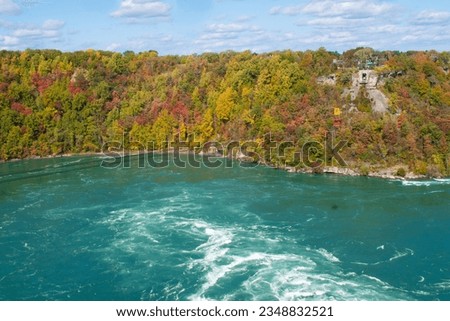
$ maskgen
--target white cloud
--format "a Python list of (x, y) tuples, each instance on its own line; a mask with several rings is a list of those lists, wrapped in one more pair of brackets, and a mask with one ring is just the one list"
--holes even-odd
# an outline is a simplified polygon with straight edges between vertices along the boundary
[(153, 0), (122, 0), (119, 9), (110, 14), (114, 17), (135, 18), (146, 18), (165, 17), (170, 15), (171, 7), (167, 4), (161, 1)]
[(30, 37), (37, 36), (41, 34), (42, 34), (42, 29), (33, 29), (21, 28), (19, 29), (18, 29), (13, 32), (13, 36), (16, 37), (20, 38), (25, 37)]
[(211, 24), (206, 27), (205, 32), (195, 43), (207, 44), (209, 41), (213, 41), (217, 42), (222, 41), (227, 41), (231, 39), (237, 39), (248, 36), (250, 34), (254, 36), (262, 32), (257, 26), (253, 26), (244, 24), (236, 23), (230, 23), (226, 24)]
[(399, 40), (411, 30), (406, 18), (407, 12), (398, 10), (399, 6), (390, 1), (384, 0), (312, 0), (303, 5), (279, 7), (274, 7), (270, 10), (270, 14), (276, 14), (292, 16), (299, 16), (299, 21), (294, 22), (299, 28), (298, 38), (297, 42), (288, 40), (291, 46), (298, 46), (299, 43), (310, 48), (322, 46), (336, 50), (344, 50), (363, 45), (370, 45), (379, 48), (392, 46), (394, 38)]
[(448, 48), (447, 44), (450, 39), (450, 35), (448, 32), (448, 26), (442, 25), (433, 25), (429, 26), (419, 25), (411, 26), (405, 30), (400, 39), (400, 43), (416, 43), (436, 45), (436, 44), (443, 43), (447, 46), (445, 47)]
[(234, 50), (238, 51), (249, 50), (257, 52), (266, 52), (271, 50), (275, 50), (273, 46), (275, 39), (271, 39), (269, 35), (265, 34), (263, 34), (256, 36), (249, 36), (241, 37), (234, 39), (219, 39), (212, 41), (197, 41), (194, 43), (200, 47), (196, 51), (199, 51), (205, 52), (216, 51)]
[(36, 29), (18, 29), (13, 32), (13, 36), (15, 37), (22, 38), (28, 38), (26, 37), (35, 38), (55, 38), (59, 36), (60, 35), (59, 31), (55, 30), (47, 30), (40, 28)]
[(122, 45), (117, 43), (112, 43), (106, 47), (106, 50), (109, 51), (115, 51), (120, 48), (122, 47)]
[(207, 30), (210, 31), (217, 33), (237, 32), (242, 32), (248, 30), (248, 28), (246, 25), (234, 23), (229, 23), (231, 24), (212, 24), (207, 26)]
[(277, 6), (270, 9), (269, 13), (273, 15), (281, 14), (288, 15), (297, 15), (302, 13), (303, 11), (303, 7), (301, 6), (291, 6), (285, 7)]
[(47, 20), (39, 27), (34, 26), (20, 27), (15, 29), (12, 34), (13, 37), (22, 38), (58, 38), (61, 34), (61, 30), (64, 26), (66, 22), (59, 20)]
[(19, 38), (15, 37), (7, 36), (0, 36), (0, 39), (2, 39), (2, 44), (6, 46), (14, 46), (19, 44), (20, 42)]
[(319, 17), (321, 18), (312, 19), (307, 21), (306, 25), (319, 26), (344, 26), (348, 27), (353, 26), (360, 26), (366, 24), (370, 19), (371, 18), (353, 19), (349, 19), (341, 17), (329, 17), (325, 18), (323, 17)]
[(254, 16), (246, 15), (241, 15), (243, 16), (239, 16), (236, 20), (236, 21), (241, 23), (248, 22), (253, 19), (254, 19)]
[(349, 18), (360, 18), (380, 15), (388, 12), (392, 10), (394, 6), (385, 2), (381, 2), (374, 0), (315, 0), (304, 6), (289, 6), (285, 7), (277, 6), (272, 8), (269, 13), (273, 15), (280, 14), (293, 16), (303, 14), (308, 14), (321, 17), (334, 17), (339, 16)]
[(65, 24), (65, 22), (60, 20), (55, 20), (49, 19), (51, 20), (46, 20), (43, 24), (43, 29), (50, 30), (54, 30), (61, 29)]
[(234, 39), (238, 38), (238, 34), (234, 33), (225, 33), (227, 34), (219, 33), (206, 33), (201, 36), (197, 42), (198, 43), (200, 43), (211, 40), (219, 40)]
[(300, 39), (300, 42), (308, 44), (315, 44), (313, 43), (321, 44), (328, 47), (331, 45), (350, 43), (354, 43), (358, 40), (356, 36), (349, 32), (331, 32), (333, 33), (311, 36), (313, 37), (305, 37)]
[(0, 0), (0, 14), (10, 14), (15, 15), (20, 13), (21, 11), (21, 9), (17, 4), (10, 0)]
[(25, 47), (30, 47), (32, 48), (39, 44), (45, 43), (45, 41), (58, 42), (62, 41), (62, 29), (66, 23), (60, 20), (46, 20), (40, 26), (29, 24), (9, 24), (7, 29), (11, 29), (9, 35), (0, 36), (0, 44), (3, 49), (19, 49)]
[(407, 31), (407, 28), (397, 25), (391, 24), (388, 24), (384, 25), (379, 25), (369, 26), (367, 30), (370, 32), (377, 33), (392, 34), (401, 33)]
[[(120, 48), (124, 50), (130, 50), (139, 51), (152, 49), (157, 50), (168, 49), (172, 49), (179, 46), (179, 42), (177, 38), (170, 34), (162, 33), (155, 34), (149, 33), (151, 34), (141, 35), (129, 39), (125, 42), (121, 44)], [(183, 44), (180, 49), (179, 47), (180, 52), (175, 53), (180, 54), (181, 50), (186, 50), (187, 44)]]
[(425, 24), (434, 24), (441, 23), (450, 22), (450, 12), (446, 11), (421, 11), (417, 16), (415, 20), (416, 23)]
[(394, 7), (393, 5), (383, 2), (368, 0), (314, 0), (303, 8), (302, 13), (311, 14), (324, 17), (340, 16), (350, 18), (359, 18), (377, 16), (390, 12)]
[(236, 50), (241, 50), (245, 49), (256, 50), (261, 47), (262, 44), (267, 45), (269, 35), (258, 26), (235, 22), (230, 23), (223, 23), (211, 24), (206, 27), (204, 33), (193, 43), (200, 47), (200, 51), (212, 51), (233, 49)]

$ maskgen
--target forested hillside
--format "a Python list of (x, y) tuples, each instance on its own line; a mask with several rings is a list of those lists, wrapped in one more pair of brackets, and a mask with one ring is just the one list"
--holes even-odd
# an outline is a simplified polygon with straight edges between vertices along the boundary
[[(150, 51), (137, 54), (132, 52), (118, 53), (89, 50), (81, 52), (65, 53), (53, 50), (29, 50), (22, 52), (0, 51), (0, 160), (72, 153), (104, 151), (123, 140), (125, 149), (166, 148), (165, 141), (194, 139), (200, 143), (211, 141), (254, 141), (263, 145), (268, 133), (274, 141), (291, 141), (300, 146), (309, 141), (323, 142), (328, 131), (333, 132), (337, 141), (349, 141), (340, 153), (351, 167), (363, 172), (373, 167), (404, 166), (407, 171), (434, 176), (449, 175), (450, 111), (450, 78), (448, 71), (450, 56), (449, 52), (377, 52), (363, 47), (340, 54), (324, 50), (300, 52), (285, 51), (262, 54), (226, 52), (187, 56), (158, 56), (158, 52)], [(389, 100), (389, 111), (384, 114), (373, 112), (365, 93), (359, 94), (356, 101), (357, 111), (344, 108), (350, 98), (342, 94), (362, 64), (370, 64), (383, 78), (380, 89)], [(336, 85), (319, 84), (317, 78), (336, 74)], [(336, 123), (335, 108), (342, 108), (342, 113)], [(288, 157), (274, 161), (290, 161)]]

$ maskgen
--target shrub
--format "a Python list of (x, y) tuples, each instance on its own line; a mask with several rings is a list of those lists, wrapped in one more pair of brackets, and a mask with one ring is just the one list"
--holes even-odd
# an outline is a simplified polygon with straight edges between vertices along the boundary
[(405, 177), (406, 175), (406, 170), (402, 167), (398, 169), (396, 175), (400, 177)]

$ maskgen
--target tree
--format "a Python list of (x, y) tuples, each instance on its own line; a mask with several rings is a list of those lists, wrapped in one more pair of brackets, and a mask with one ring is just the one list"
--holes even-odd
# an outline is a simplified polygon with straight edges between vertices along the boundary
[(176, 125), (176, 120), (169, 114), (167, 110), (163, 110), (160, 114), (157, 119), (153, 125), (152, 130), (152, 136), (154, 139), (156, 149), (160, 149), (167, 148), (169, 144), (173, 139), (172, 134), (173, 136), (173, 130)]
[(4, 146), (2, 146), (2, 158), (4, 159), (21, 158), (22, 154), (22, 150), (20, 145), (19, 144), (21, 137), (21, 131), (19, 127), (17, 126), (13, 126), (10, 130), (8, 135), (6, 139), (6, 142)]
[[(184, 56), (158, 56), (157, 52), (121, 53), (92, 50), (64, 53), (54, 50), (28, 50), (21, 52), (0, 51), (0, 159), (97, 150), (101, 148), (145, 149), (146, 142), (154, 142), (157, 149), (165, 148), (173, 138), (185, 141), (193, 131), (201, 143), (216, 139), (222, 141), (250, 139), (261, 142), (269, 132), (277, 140), (321, 141), (331, 127), (344, 139), (349, 140), (349, 147), (342, 153), (359, 168), (364, 163), (395, 165), (408, 163), (411, 169), (432, 173), (449, 171), (448, 158), (450, 135), (450, 79), (448, 75), (449, 53), (427, 52), (376, 52), (369, 48), (357, 48), (341, 54), (321, 49), (314, 51), (298, 52), (288, 51), (256, 54), (249, 51), (238, 53), (232, 51)], [(369, 59), (377, 59), (380, 65), (377, 71), (385, 78), (377, 85), (389, 98), (392, 115), (377, 115), (371, 112), (371, 102), (363, 88), (354, 102), (361, 112), (343, 112), (341, 127), (333, 128), (333, 108), (351, 103), (341, 93), (351, 85), (351, 77), (359, 61), (363, 63)], [(317, 77), (337, 73), (339, 81), (337, 86), (322, 86), (317, 84)], [(402, 112), (398, 118), (392, 114)]]
[(212, 138), (214, 133), (213, 118), (212, 110), (211, 109), (207, 109), (199, 126), (199, 131), (200, 141), (203, 143), (207, 142)]
[(228, 87), (227, 87), (224, 92), (221, 93), (218, 98), (216, 104), (216, 108), (215, 112), (216, 116), (220, 121), (224, 121), (225, 122), (229, 120), (231, 116), (233, 109), (235, 105), (234, 99), (235, 95), (232, 88)]

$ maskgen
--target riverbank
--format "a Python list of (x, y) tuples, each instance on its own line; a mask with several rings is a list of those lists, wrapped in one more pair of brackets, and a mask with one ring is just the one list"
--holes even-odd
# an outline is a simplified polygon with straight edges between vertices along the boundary
[(406, 172), (404, 176), (402, 175), (398, 175), (398, 171), (401, 166), (396, 166), (392, 167), (369, 172), (363, 173), (355, 169), (349, 168), (340, 167), (332, 166), (326, 166), (316, 169), (297, 169), (290, 167), (283, 168), (287, 171), (293, 173), (323, 174), (330, 174), (355, 177), (358, 176), (362, 176), (380, 178), (394, 180), (392, 179), (411, 180), (416, 180), (429, 178), (428, 176), (415, 174), (412, 172)]
[[(411, 171), (404, 170), (408, 167), (404, 165), (399, 165), (383, 168), (378, 167), (375, 169), (366, 169), (363, 171), (353, 166), (344, 167), (332, 166), (323, 166), (315, 168), (297, 168), (289, 166), (282, 166), (273, 164), (259, 163), (259, 165), (266, 166), (276, 169), (284, 170), (290, 173), (307, 174), (326, 174), (346, 176), (357, 177), (371, 177), (392, 180), (418, 180), (430, 178), (445, 178), (445, 176), (430, 177), (425, 175), (416, 174)], [(132, 151), (110, 152), (67, 153), (66, 154), (43, 156), (34, 156), (21, 159), (1, 160), (0, 163), (17, 162), (27, 160), (50, 159), (74, 157), (91, 157), (95, 156), (100, 157), (121, 157), (142, 155), (152, 153), (174, 153), (174, 150), (160, 150), (151, 152), (147, 151)], [(225, 157), (245, 163), (251, 163), (253, 159), (241, 153), (238, 153), (232, 156), (225, 156), (219, 153), (207, 153), (202, 151), (196, 154), (205, 157)], [(184, 154), (193, 154), (194, 152), (186, 149), (182, 149), (177, 153)]]
[(0, 164), (5, 163), (19, 162), (22, 161), (30, 160), (51, 159), (61, 158), (72, 157), (77, 157), (81, 156), (86, 157), (93, 156), (97, 156), (106, 155), (103, 153), (70, 153), (66, 154), (55, 155), (41, 156), (34, 156), (22, 158), (21, 159), (17, 158), (6, 160), (0, 160)]

